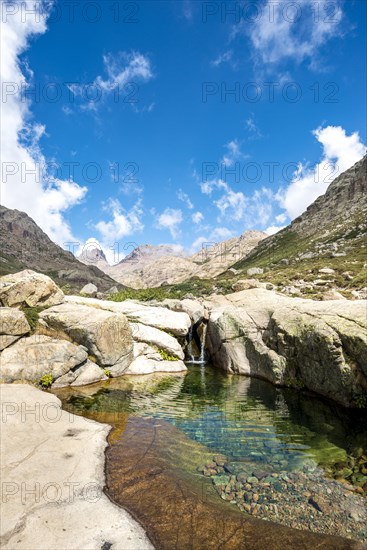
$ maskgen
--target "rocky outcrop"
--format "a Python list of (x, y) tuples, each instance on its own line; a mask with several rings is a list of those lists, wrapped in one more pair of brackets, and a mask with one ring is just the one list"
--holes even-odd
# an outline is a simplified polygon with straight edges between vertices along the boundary
[(4, 276), (0, 278), (0, 303), (4, 306), (19, 306), (23, 305), (30, 306), (52, 306), (62, 303), (64, 299), (64, 294), (51, 278), (45, 275), (27, 269), (17, 273)]
[(339, 218), (344, 219), (348, 219), (354, 215), (366, 210), (367, 206), (367, 154), (363, 159), (334, 179), (328, 188), (325, 194), (317, 198), (307, 209), (303, 214), (295, 219), (291, 224), (291, 228), (301, 235), (312, 235), (331, 224), (335, 224), (335, 220)]
[(99, 309), (125, 315), (130, 322), (136, 322), (168, 332), (176, 336), (181, 337), (186, 336), (191, 324), (189, 316), (183, 312), (175, 312), (171, 311), (166, 308), (158, 306), (152, 306), (128, 300), (121, 302), (117, 302), (87, 298), (78, 296), (66, 296), (66, 302), (72, 304), (76, 304), (92, 306)]
[(262, 281), (273, 283), (283, 292), (290, 295), (301, 294), (319, 298), (331, 291), (340, 291), (349, 299), (367, 299), (366, 272), (367, 263), (362, 250), (366, 247), (367, 227), (367, 155), (333, 180), (324, 194), (320, 196), (299, 216), (290, 224), (275, 234), (260, 241), (248, 254), (245, 258), (233, 264), (226, 276), (234, 281), (234, 274), (240, 279), (245, 272), (250, 273), (257, 269), (263, 270), (263, 273), (257, 272)]
[(113, 548), (128, 550), (145, 550), (153, 548), (139, 524), (123, 509), (113, 504), (105, 494), (104, 455), (110, 426), (70, 414), (62, 410), (60, 400), (52, 394), (42, 392), (29, 385), (0, 385), (0, 392), (3, 409), (1, 431), (1, 450), (2, 507), (0, 527), (1, 545), (4, 550), (28, 550), (36, 547), (40, 550), (104, 549)]
[(23, 312), (14, 308), (4, 307), (0, 307), (0, 351), (12, 344), (30, 331), (30, 327), (26, 318)]
[(63, 331), (74, 341), (86, 347), (89, 353), (95, 357), (99, 365), (109, 368), (111, 376), (120, 376), (130, 363), (132, 358), (132, 342), (131, 331), (128, 321), (124, 315), (92, 307), (70, 303), (66, 303), (45, 310), (40, 315), (41, 319), (46, 322), (48, 326), (57, 331)]
[(3, 351), (1, 355), (0, 366), (0, 378), (6, 381), (25, 380), (33, 382), (37, 382), (45, 375), (52, 375), (52, 379), (54, 380), (63, 376), (75, 367), (80, 365), (86, 361), (88, 355), (85, 349), (81, 346), (77, 346), (65, 340), (60, 340), (41, 335), (32, 335), (32, 336), (20, 339), (14, 344)]
[(367, 406), (367, 336), (366, 301), (327, 301), (317, 302), (310, 300), (284, 297), (271, 291), (254, 289), (220, 297), (214, 297), (206, 303), (211, 311), (207, 334), (207, 345), (213, 364), (230, 372), (265, 378), (275, 384), (307, 389), (337, 401), (346, 406)]

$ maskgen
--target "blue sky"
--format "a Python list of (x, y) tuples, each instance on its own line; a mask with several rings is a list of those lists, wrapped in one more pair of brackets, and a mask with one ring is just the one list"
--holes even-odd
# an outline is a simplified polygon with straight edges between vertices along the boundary
[[(189, 251), (197, 250), (203, 242), (223, 240), (249, 229), (261, 229), (271, 233), (290, 222), (324, 191), (337, 173), (354, 164), (365, 152), (366, 42), (366, 2), (357, 0), (327, 2), (306, 0), (270, 2), (266, 0), (238, 2), (164, 1), (148, 2), (80, 1), (71, 12), (70, 3), (27, 0), (26, 8), (37, 13), (24, 12), (24, 3), (2, 3), (3, 79), (7, 85), (1, 106), (7, 130), (4, 135), (2, 204), (28, 212), (54, 240), (62, 244), (97, 238), (112, 260), (111, 246), (120, 242), (121, 260), (125, 243), (174, 243)], [(38, 178), (24, 172), (34, 162), (43, 167)]]

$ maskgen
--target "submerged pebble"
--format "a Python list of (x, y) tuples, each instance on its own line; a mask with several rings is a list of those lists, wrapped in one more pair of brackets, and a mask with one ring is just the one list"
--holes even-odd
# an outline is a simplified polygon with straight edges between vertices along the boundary
[[(325, 472), (313, 464), (311, 468), (305, 467), (304, 471), (290, 472), (283, 470), (276, 472), (259, 470), (257, 463), (241, 462), (223, 462), (223, 457), (213, 456), (213, 462), (209, 463), (202, 469), (205, 475), (209, 474), (217, 491), (223, 499), (237, 505), (241, 511), (269, 521), (275, 521), (293, 528), (302, 529), (329, 534), (337, 534), (361, 541), (367, 541), (367, 499), (361, 495), (362, 487), (356, 487), (325, 477)], [(227, 475), (219, 474), (222, 463), (231, 467), (227, 468)], [(237, 471), (236, 475), (230, 474), (228, 470)]]

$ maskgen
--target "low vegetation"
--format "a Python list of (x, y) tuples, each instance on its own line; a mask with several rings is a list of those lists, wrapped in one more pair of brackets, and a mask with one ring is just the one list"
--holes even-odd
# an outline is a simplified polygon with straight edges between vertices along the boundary
[(39, 381), (39, 385), (43, 387), (44, 388), (48, 388), (52, 385), (53, 379), (53, 378), (52, 374), (46, 374), (42, 376)]
[(165, 350), (161, 349), (158, 349), (158, 352), (161, 356), (163, 360), (170, 361), (178, 361), (178, 358), (175, 356), (168, 354)]
[(22, 310), (25, 315), (29, 325), (31, 329), (31, 334), (33, 334), (36, 330), (38, 326), (39, 320), (39, 313), (45, 309), (46, 308), (40, 307), (32, 307), (26, 306), (22, 308)]

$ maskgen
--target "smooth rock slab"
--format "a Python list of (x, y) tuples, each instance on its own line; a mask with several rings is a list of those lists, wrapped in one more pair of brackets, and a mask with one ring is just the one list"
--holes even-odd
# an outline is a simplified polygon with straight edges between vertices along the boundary
[(10, 306), (10, 307), (22, 305), (33, 306), (52, 306), (62, 303), (64, 299), (64, 295), (62, 291), (51, 278), (43, 274), (38, 273), (29, 269), (27, 269), (17, 273), (4, 276), (0, 278), (0, 303), (4, 306)]
[(1, 455), (2, 501), (0, 526), (3, 548), (7, 550), (91, 550), (106, 548), (113, 550), (144, 550), (153, 548), (139, 524), (124, 510), (113, 504), (104, 494), (104, 451), (110, 426), (75, 416), (61, 410), (61, 403), (57, 397), (27, 385), (0, 385), (3, 408), (1, 436)]
[(176, 336), (186, 336), (191, 326), (191, 321), (189, 315), (184, 312), (180, 312), (172, 311), (164, 307), (147, 305), (133, 302), (129, 300), (121, 302), (116, 302), (105, 300), (101, 300), (77, 296), (67, 296), (65, 300), (69, 303), (91, 305), (100, 308), (100, 309), (125, 314), (129, 321), (136, 322), (167, 331)]
[(132, 339), (130, 326), (125, 316), (93, 307), (70, 303), (65, 303), (42, 312), (39, 317), (55, 330), (61, 330), (68, 334), (72, 340), (86, 347), (90, 354), (94, 355), (99, 365), (108, 367), (119, 364), (123, 370), (130, 363), (132, 356)]
[(158, 372), (165, 372), (169, 373), (182, 372), (188, 370), (183, 361), (179, 360), (176, 361), (160, 360), (151, 359), (143, 355), (141, 355), (134, 360), (125, 372), (125, 374), (136, 375), (141, 375), (153, 373)]
[(144, 325), (140, 323), (134, 323), (130, 323), (134, 341), (147, 343), (165, 351), (169, 354), (174, 356), (180, 359), (184, 359), (184, 353), (178, 341), (172, 336), (156, 328)]
[(43, 375), (52, 374), (53, 379), (59, 378), (78, 365), (84, 362), (87, 358), (87, 352), (81, 346), (77, 346), (65, 340), (56, 339), (41, 335), (31, 335), (33, 336), (23, 338), (4, 350), (1, 354), (0, 363), (0, 377), (7, 381), (21, 380), (38, 381)]

